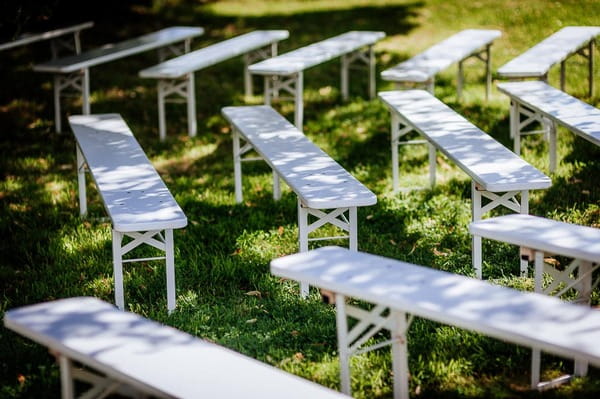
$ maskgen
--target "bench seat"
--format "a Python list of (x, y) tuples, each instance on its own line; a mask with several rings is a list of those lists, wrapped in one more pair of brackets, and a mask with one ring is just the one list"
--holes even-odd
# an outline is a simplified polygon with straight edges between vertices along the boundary
[[(499, 91), (507, 95), (511, 99), (510, 132), (514, 142), (514, 152), (520, 155), (520, 146), (521, 136), (533, 133), (541, 132), (548, 133), (550, 142), (549, 170), (554, 173), (557, 163), (556, 158), (557, 125), (565, 128), (594, 144), (600, 147), (600, 110), (576, 98), (541, 81), (529, 81), (527, 82), (505, 82), (497, 85)], [(524, 130), (528, 126), (536, 121), (546, 128), (540, 131)]]
[[(539, 349), (562, 357), (580, 359), (600, 367), (600, 313), (585, 306), (570, 304), (548, 296), (514, 290), (467, 277), (365, 253), (349, 251), (338, 247), (324, 247), (309, 252), (291, 255), (271, 261), (271, 272), (276, 276), (307, 283), (331, 293), (335, 299), (342, 392), (350, 394), (349, 358), (352, 354), (378, 348), (391, 342), (392, 352), (395, 398), (408, 398), (407, 331), (413, 316), (419, 317), (481, 333), (502, 340), (527, 347)], [(381, 329), (390, 331), (391, 339), (368, 348), (362, 348), (368, 339), (375, 336)], [(367, 310), (355, 304), (359, 301), (374, 304)], [(347, 316), (357, 320), (348, 327)], [(357, 300), (348, 302), (348, 297)]]
[(249, 67), (249, 71), (253, 74), (264, 75), (265, 83), (265, 104), (270, 105), (272, 97), (277, 97), (280, 90), (284, 90), (293, 96), (295, 107), (294, 123), (301, 131), (303, 124), (303, 71), (341, 56), (341, 92), (344, 100), (348, 99), (348, 80), (350, 64), (357, 62), (361, 62), (368, 65), (369, 73), (369, 89), (371, 98), (375, 97), (375, 61), (373, 47), (378, 41), (385, 37), (385, 33), (378, 31), (351, 31), (345, 33), (254, 64)]
[(395, 82), (401, 84), (416, 84), (425, 86), (429, 92), (433, 94), (435, 77), (437, 73), (449, 67), (454, 63), (458, 63), (457, 98), (461, 97), (463, 81), (463, 63), (467, 58), (475, 57), (485, 62), (486, 66), (486, 99), (489, 95), (491, 83), (491, 70), (490, 66), (491, 56), (490, 50), (494, 40), (501, 36), (501, 32), (497, 30), (473, 29), (465, 29), (440, 42), (411, 58), (397, 65), (382, 72), (381, 76), (383, 80)]
[(245, 94), (247, 98), (252, 95), (252, 80), (248, 70), (249, 63), (276, 55), (278, 42), (289, 37), (289, 32), (285, 30), (256, 30), (171, 59), (154, 66), (145, 69), (139, 72), (139, 77), (159, 79), (158, 86), (159, 134), (161, 140), (165, 140), (166, 134), (165, 109), (165, 100), (172, 95), (179, 95), (186, 99), (188, 107), (188, 134), (192, 137), (196, 135), (197, 131), (196, 117), (194, 72), (214, 65), (221, 62), (244, 54), (244, 63)]
[[(254, 149), (273, 171), (274, 177), (274, 199), (280, 199), (279, 178), (283, 180), (298, 197), (299, 251), (308, 251), (308, 241), (320, 240), (324, 238), (309, 238), (310, 233), (326, 223), (330, 223), (348, 232), (349, 237), (329, 237), (333, 238), (348, 238), (350, 248), (354, 250), (358, 249), (357, 232), (357, 208), (376, 204), (377, 198), (373, 193), (311, 141), (299, 130), (269, 106), (240, 106), (223, 108), (222, 113), (232, 126), (235, 185), (235, 196), (238, 203), (242, 202), (242, 175), (241, 162), (248, 160), (256, 160), (256, 158), (243, 158), (244, 154)], [(317, 221), (309, 224), (309, 216), (316, 217)], [(303, 296), (309, 291), (307, 286), (302, 289)], [(247, 144), (241, 146), (241, 139)], [(332, 210), (328, 214), (324, 210)]]
[[(154, 397), (187, 399), (198, 398), (302, 398), (340, 398), (345, 396), (329, 389), (287, 373), (235, 352), (132, 313), (119, 311), (107, 303), (92, 297), (75, 297), (8, 310), (4, 316), (4, 323), (6, 327), (48, 348), (57, 355), (61, 373), (62, 398), (73, 398), (75, 393), (74, 379), (93, 384), (84, 397), (94, 392), (98, 398), (127, 389), (124, 393), (140, 393)], [(77, 364), (84, 365), (86, 369), (79, 368)]]
[[(144, 243), (165, 252), (165, 258), (167, 277), (167, 295), (168, 311), (175, 309), (175, 290), (173, 230), (187, 226), (187, 218), (152, 165), (127, 125), (119, 114), (98, 114), (69, 116), (69, 122), (77, 143), (77, 161), (80, 213), (83, 217), (87, 212), (86, 188), (85, 175), (86, 170), (91, 174), (112, 224), (114, 276), (115, 280), (115, 297), (117, 305), (120, 309), (124, 309), (122, 263), (145, 259), (129, 259), (123, 260), (123, 256), (136, 247)], [(122, 242), (125, 236), (134, 239), (126, 243)]]
[[(80, 36), (81, 31), (93, 27), (94, 23), (90, 21), (83, 23), (39, 33), (30, 33), (24, 34), (14, 40), (0, 44), (0, 51), (22, 46), (40, 41), (50, 40), (53, 59), (57, 57), (60, 48), (66, 48), (78, 55), (81, 51)], [(63, 40), (62, 37), (73, 33), (73, 42)]]
[[(521, 246), (521, 258), (534, 262), (535, 292), (559, 297), (572, 290), (576, 293), (575, 302), (589, 305), (592, 291), (600, 282), (600, 278), (593, 279), (593, 274), (600, 266), (600, 229), (584, 226), (528, 215), (505, 215), (471, 223), (469, 227), (471, 234), (485, 238)], [(553, 380), (540, 383), (540, 355), (534, 351), (532, 366), (532, 387), (542, 389), (567, 381), (571, 376), (563, 376)], [(571, 263), (558, 268), (544, 261), (545, 255), (560, 255), (574, 259)], [(587, 363), (576, 362), (574, 374), (580, 376), (587, 374)]]
[[(189, 52), (191, 39), (204, 33), (204, 28), (179, 26), (167, 28), (132, 39), (90, 50), (71, 56), (56, 59), (33, 66), (34, 71), (54, 73), (54, 95), (56, 131), (61, 132), (61, 121), (60, 102), (61, 92), (69, 88), (73, 89), (82, 94), (82, 114), (91, 114), (89, 98), (89, 68), (118, 59), (155, 49), (161, 49), (160, 57), (162, 60), (166, 56), (165, 49), (175, 53)], [(184, 42), (184, 50), (180, 49), (173, 45), (179, 42)]]
[(500, 77), (509, 79), (532, 78), (547, 80), (550, 68), (556, 64), (561, 63), (561, 70), (560, 87), (564, 92), (565, 86), (566, 60), (574, 54), (579, 54), (589, 59), (589, 93), (591, 97), (594, 91), (593, 52), (595, 38), (600, 35), (600, 26), (569, 26), (561, 29), (502, 66), (496, 71)]
[[(421, 90), (379, 92), (379, 97), (389, 108), (391, 115), (393, 186), (396, 192), (399, 188), (398, 151), (401, 137), (414, 130), (428, 141), (429, 149), (430, 185), (435, 185), (435, 176), (436, 150), (439, 150), (462, 169), (472, 180), (472, 194), (473, 220), (478, 220), (486, 213), (499, 206), (503, 206), (515, 212), (525, 214), (529, 212), (528, 202), (529, 190), (545, 189), (551, 186), (551, 181), (548, 177), (436, 98), (429, 92)], [(479, 237), (474, 237), (473, 248), (473, 264), (477, 275), (481, 278), (481, 242)], [(490, 200), (486, 205), (482, 205), (482, 197)], [(520, 195), (519, 202), (516, 195)]]

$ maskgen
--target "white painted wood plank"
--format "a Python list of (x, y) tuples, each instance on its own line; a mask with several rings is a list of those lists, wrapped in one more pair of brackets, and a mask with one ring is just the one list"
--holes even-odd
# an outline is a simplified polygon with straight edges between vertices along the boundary
[(107, 45), (75, 55), (56, 59), (40, 64), (34, 66), (33, 69), (40, 72), (67, 73), (94, 66), (111, 61), (146, 51), (162, 47), (204, 34), (204, 29), (197, 27), (181, 27), (179, 26), (166, 28), (155, 32), (114, 44)]
[(509, 96), (509, 97), (541, 114), (546, 116), (585, 139), (599, 146), (600, 146), (600, 110), (572, 96), (541, 81), (527, 81), (525, 82), (511, 82), (499, 83), (497, 86), (499, 91)]
[(505, 147), (486, 133), (482, 131), (428, 92), (421, 90), (407, 90), (397, 91), (379, 92), (379, 96), (392, 112), (397, 114), (405, 120), (456, 164), (485, 190), (492, 192), (504, 192), (518, 190), (544, 189), (550, 187), (551, 179)]
[(561, 29), (502, 66), (496, 71), (500, 76), (508, 78), (515, 77), (541, 77), (545, 75), (552, 66), (564, 60), (574, 53), (591, 40), (600, 35), (600, 27), (594, 26), (570, 26)]
[(580, 358), (600, 366), (600, 312), (585, 306), (566, 303), (556, 298), (534, 293), (524, 292), (491, 284), (484, 281), (365, 253), (351, 251), (337, 247), (324, 247), (312, 251), (291, 255), (271, 261), (271, 271), (274, 275), (308, 283), (313, 286), (394, 309), (428, 319), (482, 333), (486, 335), (569, 358)]
[(122, 232), (157, 230), (181, 228), (187, 226), (187, 218), (173, 197), (126, 124), (119, 114), (98, 114), (69, 116), (69, 122), (93, 178), (97, 186), (107, 212), (113, 223), (113, 229)]
[(473, 222), (468, 226), (471, 234), (490, 239), (539, 250), (552, 254), (557, 254), (600, 264), (600, 229), (557, 221), (545, 218), (520, 214), (512, 214)]
[(367, 188), (311, 141), (300, 131), (270, 106), (240, 106), (223, 108), (222, 112), (225, 117), (255, 149), (268, 164), (273, 168), (307, 206), (314, 209), (329, 209), (353, 206), (368, 206), (376, 203), (376, 196)]
[(447, 68), (451, 65), (464, 59), (477, 52), (501, 36), (501, 32), (497, 30), (473, 29), (467, 29), (457, 33), (442, 41), (430, 47), (417, 55), (386, 70), (381, 73), (382, 79), (390, 81), (426, 82), (438, 72)]
[(161, 79), (166, 78), (173, 79), (182, 77), (187, 74), (216, 64), (222, 61), (259, 49), (268, 45), (288, 38), (289, 34), (288, 30), (260, 30), (244, 34), (177, 57), (143, 70), (139, 72), (140, 77)]
[(5, 313), (4, 320), (5, 326), (35, 341), (118, 380), (155, 395), (179, 398), (278, 398), (302, 399), (309, 398), (340, 398), (345, 396), (222, 347), (202, 340), (170, 327), (165, 326), (132, 313), (120, 311), (107, 303), (95, 298), (79, 297), (44, 303), (11, 310)]
[(311, 67), (360, 49), (366, 46), (374, 44), (385, 36), (385, 32), (373, 31), (351, 31), (298, 49), (275, 57), (264, 60), (250, 66), (249, 69), (253, 74), (274, 75), (287, 75), (305, 70)]
[(0, 51), (28, 44), (39, 41), (48, 40), (79, 31), (90, 28), (95, 24), (92, 21), (87, 22), (67, 27), (53, 30), (41, 33), (31, 33), (25, 34), (14, 40), (0, 44)]

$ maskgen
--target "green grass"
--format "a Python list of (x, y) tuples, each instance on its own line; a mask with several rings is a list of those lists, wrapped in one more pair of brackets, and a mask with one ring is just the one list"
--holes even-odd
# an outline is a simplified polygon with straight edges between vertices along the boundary
[[(268, 267), (270, 259), (297, 251), (296, 198), (286, 187), (281, 202), (272, 201), (270, 171), (262, 164), (244, 165), (244, 204), (234, 203), (231, 131), (219, 113), (222, 106), (244, 103), (240, 58), (196, 73), (199, 134), (193, 140), (186, 136), (185, 106), (175, 104), (168, 107), (168, 140), (158, 143), (155, 81), (138, 79), (136, 72), (157, 62), (155, 54), (148, 53), (92, 69), (93, 112), (117, 112), (122, 114), (190, 220), (187, 228), (175, 232), (178, 311), (166, 314), (164, 266), (152, 262), (128, 265), (125, 272), (126, 301), (130, 310), (223, 345), (326, 386), (339, 387), (334, 308), (323, 304), (315, 291), (308, 300), (299, 300), (297, 284), (271, 276)], [(2, 238), (0, 268), (1, 312), (22, 305), (69, 296), (92, 295), (113, 303), (110, 227), (95, 189), (90, 183), (90, 218), (82, 221), (78, 216), (74, 142), (72, 135), (53, 133), (51, 76), (31, 72), (30, 65), (48, 58), (48, 49), (41, 44), (4, 53), (0, 71), (0, 234)], [(250, 1), (188, 2), (172, 0), (135, 4), (116, 16), (118, 22), (97, 19), (95, 29), (83, 33), (83, 44), (90, 47), (174, 24), (203, 26), (207, 33), (193, 44), (199, 47), (254, 29), (289, 28), (291, 37), (280, 45), (281, 53), (352, 29), (384, 30), (389, 36), (377, 46), (378, 72), (463, 28), (496, 28), (504, 32), (493, 48), (493, 70), (564, 25), (597, 25), (600, 1), (471, 1), (300, 1), (254, 0)], [(352, 73), (350, 102), (340, 101), (338, 61), (308, 70), (305, 77), (305, 132), (310, 138), (379, 196), (377, 205), (359, 210), (359, 247), (364, 251), (466, 275), (473, 275), (467, 226), (470, 219), (470, 181), (461, 170), (438, 153), (438, 185), (432, 190), (415, 190), (392, 195), (389, 141), (389, 114), (381, 102), (365, 100), (367, 82), (362, 72)], [(541, 394), (528, 391), (529, 350), (462, 330), (417, 319), (409, 330), (410, 389), (415, 398), (537, 398)], [(530, 213), (600, 228), (600, 150), (560, 128), (558, 149), (560, 161), (550, 189), (531, 193)], [(58, 397), (58, 368), (46, 349), (0, 327), (0, 398)], [(509, 148), (507, 98), (494, 90), (489, 102), (484, 101), (483, 69), (479, 63), (468, 63), (463, 102), (455, 101), (455, 67), (443, 72), (437, 80), (436, 95)], [(358, 398), (391, 397), (391, 370), (389, 350), (381, 350), (353, 358), (353, 393)], [(517, 247), (484, 241), (484, 274), (495, 283), (531, 291), (532, 278), (518, 278)], [(427, 155), (423, 148), (401, 150), (401, 184), (407, 188), (427, 183)], [(600, 370), (591, 368), (589, 376), (542, 395), (549, 398), (596, 397), (600, 394)], [(587, 68), (576, 56), (568, 61), (567, 91), (598, 107), (599, 93), (587, 98)], [(523, 141), (523, 157), (548, 174), (546, 141), (530, 136)], [(545, 355), (543, 374), (548, 377), (571, 371), (572, 361)], [(78, 113), (80, 104), (75, 99), (65, 107), (69, 113)], [(290, 119), (293, 111), (288, 104), (274, 105)], [(550, 73), (550, 82), (558, 84), (558, 69)], [(392, 89), (390, 84), (378, 81), (378, 90)], [(596, 290), (592, 303), (600, 301)]]

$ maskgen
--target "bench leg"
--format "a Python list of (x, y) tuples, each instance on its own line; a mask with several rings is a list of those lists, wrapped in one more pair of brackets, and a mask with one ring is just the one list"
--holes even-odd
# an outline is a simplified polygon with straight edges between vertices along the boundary
[(350, 371), (350, 357), (347, 322), (345, 296), (338, 294), (335, 295), (336, 311), (336, 324), (337, 330), (338, 350), (340, 366), (340, 378), (341, 392), (347, 395), (351, 396)]
[(60, 369), (61, 387), (61, 399), (74, 399), (74, 385), (72, 371), (72, 363), (70, 359), (63, 355), (59, 353), (58, 360)]
[(82, 74), (83, 72), (82, 81), (82, 112), (84, 115), (88, 115), (91, 113), (90, 96), (89, 72), (88, 67), (82, 70)]
[(349, 97), (349, 82), (348, 84), (349, 76), (349, 59), (347, 54), (343, 54), (341, 58), (341, 93), (343, 101), (347, 101)]
[(511, 100), (510, 113), (510, 135), (513, 139), (513, 150), (515, 154), (520, 155), (520, 131), (519, 127), (520, 123), (520, 107), (518, 102)]
[(244, 62), (244, 94), (246, 99), (248, 99), (252, 96), (253, 92), (253, 85), (252, 76), (248, 68), (250, 64), (250, 54), (246, 53), (243, 58)]
[(79, 198), (80, 216), (82, 217), (87, 214), (86, 181), (85, 175), (86, 167), (86, 163), (80, 148), (76, 145), (77, 170), (78, 178), (78, 190)]
[[(299, 247), (299, 252), (308, 252), (308, 210), (304, 207), (298, 198), (298, 215)], [(300, 282), (300, 294), (302, 298), (306, 298), (309, 293), (309, 285), (304, 282)]]
[(592, 39), (588, 45), (588, 68), (589, 90), (589, 98), (593, 97), (594, 91), (594, 51), (595, 39)]
[(53, 88), (54, 96), (54, 103), (55, 125), (55, 131), (60, 134), (62, 131), (61, 108), (60, 101), (61, 79), (60, 75), (54, 75), (54, 84)]
[(195, 83), (194, 74), (193, 72), (186, 75), (187, 85), (186, 93), (187, 99), (187, 107), (188, 129), (188, 135), (191, 137), (195, 137), (197, 133), (196, 107), (195, 96)]
[(303, 131), (303, 73), (299, 71), (296, 75), (295, 81), (296, 80), (294, 96), (295, 110), (295, 126), (301, 131)]
[(567, 61), (563, 60), (560, 65), (560, 86), (562, 91), (565, 91), (565, 80), (566, 68), (566, 62)]
[(166, 94), (165, 94), (167, 82), (163, 80), (159, 80), (157, 84), (158, 109), (159, 129), (159, 137), (160, 141), (164, 141), (166, 138), (166, 129), (165, 100)]
[(486, 97), (485, 97), (488, 102), (491, 89), (492, 80), (491, 65), (491, 44), (486, 45)]
[(243, 199), (242, 186), (242, 178), (241, 157), (242, 155), (240, 149), (240, 134), (236, 129), (232, 127), (233, 143), (233, 150), (234, 172), (235, 199), (237, 203), (241, 203)]
[(280, 181), (279, 176), (275, 170), (272, 170), (273, 180), (273, 197), (275, 201), (277, 201), (281, 199), (281, 192)]
[(463, 63), (463, 59), (458, 63), (457, 84), (457, 101), (461, 100), (464, 81)]
[(555, 122), (551, 121), (548, 126), (549, 152), (549, 172), (554, 173), (557, 166), (557, 127)]
[(374, 46), (370, 45), (368, 50), (369, 54), (369, 96), (371, 100), (375, 98), (376, 94), (376, 64), (375, 59)]
[(348, 209), (349, 215), (348, 227), (349, 231), (349, 249), (353, 251), (358, 251), (358, 228), (357, 211), (357, 207), (351, 207)]
[(117, 306), (120, 310), (124, 310), (124, 300), (123, 277), (123, 272), (121, 244), (122, 244), (123, 234), (113, 229), (112, 231), (113, 261), (114, 284), (115, 286), (115, 302)]
[[(482, 279), (482, 245), (481, 236), (473, 235), (472, 240), (472, 261), (476, 276), (478, 279)], [(472, 221), (476, 221), (481, 220), (481, 200), (482, 202), (481, 194), (477, 187), (476, 183), (473, 180), (471, 184), (472, 188)]]
[(394, 392), (394, 399), (409, 399), (409, 385), (408, 383), (409, 377), (407, 339), (408, 324), (406, 314), (402, 312), (392, 311), (390, 317), (393, 323), (392, 340), (392, 361)]
[(436, 182), (436, 148), (433, 144), (429, 143), (428, 144), (428, 156), (429, 166), (430, 184), (431, 189), (435, 186)]
[(166, 274), (167, 296), (167, 306), (168, 314), (175, 310), (176, 304), (175, 270), (174, 259), (174, 250), (173, 229), (165, 229), (165, 252)]

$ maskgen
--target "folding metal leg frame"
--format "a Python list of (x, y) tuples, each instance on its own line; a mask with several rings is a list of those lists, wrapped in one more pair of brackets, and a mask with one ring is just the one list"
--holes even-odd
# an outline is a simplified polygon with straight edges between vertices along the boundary
[[(510, 135), (513, 139), (514, 144), (513, 149), (516, 154), (520, 156), (521, 136), (535, 134), (544, 134), (549, 142), (549, 169), (551, 173), (555, 171), (557, 162), (556, 146), (557, 138), (557, 126), (553, 121), (530, 109), (524, 106), (517, 101), (511, 98), (510, 119)], [(526, 127), (535, 122), (540, 124), (543, 128), (536, 130), (524, 130)]]
[[(94, 371), (75, 366), (72, 360), (64, 355), (59, 353), (57, 357), (60, 369), (61, 387), (61, 399), (72, 399), (76, 397), (74, 382), (78, 380), (91, 385), (89, 389), (78, 397), (80, 398), (91, 399), (95, 398), (100, 399), (105, 398), (113, 394), (120, 394), (129, 397), (147, 397), (135, 388), (120, 381), (115, 380)], [(164, 396), (158, 392), (149, 392), (147, 393), (157, 397)]]
[[(175, 309), (176, 303), (175, 283), (174, 250), (173, 229), (145, 231), (122, 232), (112, 229), (113, 268), (115, 288), (115, 303), (120, 310), (124, 310), (123, 267), (123, 263), (159, 260), (165, 260), (166, 268), (167, 302), (167, 308), (169, 313)], [(87, 167), (79, 147), (77, 145), (77, 162), (80, 215), (85, 216), (87, 212), (86, 183), (85, 174)], [(143, 244), (147, 244), (164, 252), (165, 256), (143, 258), (123, 259), (124, 255)], [(123, 246), (123, 237), (128, 237), (132, 239)]]
[[(409, 393), (408, 378), (409, 376), (408, 365), (407, 332), (412, 321), (412, 316), (407, 317), (406, 313), (386, 308), (382, 305), (376, 305), (370, 310), (347, 304), (345, 295), (335, 294), (337, 335), (340, 366), (341, 392), (351, 396), (350, 371), (350, 356), (356, 355), (391, 345), (394, 395), (394, 399), (409, 399)], [(361, 349), (366, 342), (381, 330), (388, 330), (392, 334), (390, 339)], [(358, 321), (351, 329), (348, 329), (347, 316)]]
[(50, 41), (52, 59), (57, 59), (61, 48), (62, 49), (65, 49), (78, 55), (81, 51), (80, 35), (80, 31), (73, 32), (73, 40), (65, 39), (61, 37), (55, 38)]
[[(308, 245), (310, 241), (318, 241), (338, 239), (349, 239), (349, 250), (358, 251), (357, 236), (358, 227), (357, 214), (357, 207), (351, 207), (337, 208), (329, 210), (315, 209), (307, 206), (298, 198), (298, 210), (299, 252), (308, 252)], [(346, 235), (329, 237), (309, 238), (310, 233), (329, 223), (349, 233)], [(302, 297), (306, 297), (309, 292), (309, 284), (302, 282), (300, 285), (300, 293)], [(309, 223), (309, 217), (317, 219)]]
[(278, 52), (278, 43), (274, 41), (270, 46), (247, 53), (244, 56), (244, 79), (245, 97), (248, 98), (253, 95), (253, 85), (252, 76), (248, 68), (252, 64), (264, 59), (277, 56)]
[[(552, 266), (545, 263), (543, 251), (521, 247), (521, 258), (527, 261), (533, 260), (535, 269), (535, 292), (541, 293), (552, 296), (559, 297), (571, 290), (575, 291), (577, 295), (573, 302), (589, 305), (591, 293), (600, 282), (600, 278), (593, 279), (593, 273), (600, 268), (600, 264), (595, 264), (591, 262), (575, 259), (563, 270), (559, 270)], [(544, 390), (551, 388), (568, 381), (573, 377), (572, 375), (566, 375), (547, 381), (540, 382), (540, 372), (541, 354), (540, 350), (533, 348), (532, 353), (531, 382), (532, 389)], [(574, 376), (585, 376), (588, 369), (588, 363), (583, 360), (575, 359), (574, 370)], [(552, 278), (548, 286), (543, 287), (544, 274)]]
[[(85, 68), (72, 73), (54, 74), (54, 99), (55, 121), (55, 127), (57, 134), (62, 131), (60, 98), (62, 92), (70, 88), (82, 96), (82, 113), (86, 115), (91, 113), (90, 100), (89, 68)], [(182, 54), (182, 51), (189, 52), (191, 39), (187, 38), (181, 46), (175, 45), (166, 46), (158, 50), (159, 58), (162, 62), (168, 53), (176, 55)]]
[(461, 100), (463, 86), (464, 82), (463, 63), (466, 60), (473, 57), (478, 59), (482, 61), (486, 64), (486, 101), (488, 100), (491, 87), (492, 78), (491, 73), (491, 44), (488, 44), (482, 49), (470, 55), (462, 60), (458, 64), (457, 89), (457, 100)]
[[(525, 214), (529, 214), (529, 207), (528, 202), (529, 194), (528, 190), (516, 191), (510, 191), (503, 193), (496, 193), (487, 191), (480, 187), (476, 182), (472, 181), (472, 221), (480, 220), (484, 214), (499, 206), (503, 206), (517, 213)], [(481, 236), (472, 235), (472, 254), (473, 266), (476, 273), (476, 277), (482, 279), (482, 245)], [(527, 274), (527, 268), (528, 264), (526, 260), (521, 259), (520, 264), (520, 272), (523, 277)], [(489, 200), (488, 204), (483, 205), (483, 197)], [(516, 195), (520, 195), (520, 202), (519, 202)]]
[[(286, 99), (294, 101), (294, 124), (299, 130), (303, 130), (303, 72), (301, 71), (287, 75), (265, 75), (264, 80), (264, 104), (271, 105), (272, 98), (277, 98)], [(369, 70), (369, 94), (371, 99), (375, 97), (376, 86), (375, 85), (375, 60), (373, 46), (369, 45), (367, 50), (358, 50), (352, 53), (346, 54), (341, 57), (341, 91), (343, 99), (346, 100), (349, 94), (349, 70), (354, 63), (361, 62), (367, 65)], [(291, 97), (283, 98), (278, 96), (280, 91), (288, 92)]]
[[(595, 39), (592, 39), (587, 45), (579, 49), (576, 53), (588, 59), (588, 78), (589, 96), (592, 97), (594, 90), (594, 51)], [(565, 91), (566, 73), (566, 59), (561, 61), (560, 74), (560, 86), (562, 91)], [(585, 51), (587, 46), (587, 52)]]
[(436, 149), (434, 145), (423, 139), (421, 140), (416, 140), (400, 141), (401, 138), (413, 130), (413, 128), (395, 113), (391, 112), (391, 140), (392, 162), (392, 177), (393, 191), (397, 193), (400, 189), (399, 182), (399, 158), (398, 149), (400, 145), (428, 144), (429, 173), (430, 177), (430, 186), (432, 189), (436, 181)]

